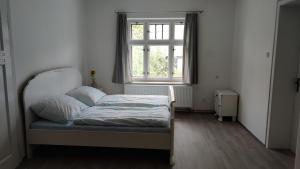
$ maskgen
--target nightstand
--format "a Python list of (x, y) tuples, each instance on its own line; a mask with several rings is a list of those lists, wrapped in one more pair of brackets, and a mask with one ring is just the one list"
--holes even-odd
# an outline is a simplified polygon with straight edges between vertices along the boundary
[(232, 117), (232, 121), (236, 121), (238, 105), (238, 95), (237, 93), (230, 90), (216, 90), (215, 93), (215, 106), (214, 108), (219, 121), (223, 121), (223, 117), (225, 116), (229, 116)]

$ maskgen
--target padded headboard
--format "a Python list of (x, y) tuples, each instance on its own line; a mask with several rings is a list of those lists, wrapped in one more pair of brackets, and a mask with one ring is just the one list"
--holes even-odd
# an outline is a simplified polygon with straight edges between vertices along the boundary
[(36, 75), (33, 79), (29, 81), (24, 90), (23, 95), (23, 99), (25, 118), (26, 130), (29, 126), (32, 120), (32, 114), (29, 108), (30, 106), (31, 105), (42, 99), (46, 97), (64, 94), (73, 89), (81, 86), (82, 84), (82, 78), (80, 73), (77, 69), (71, 68), (60, 68), (62, 69), (57, 69), (40, 73)]

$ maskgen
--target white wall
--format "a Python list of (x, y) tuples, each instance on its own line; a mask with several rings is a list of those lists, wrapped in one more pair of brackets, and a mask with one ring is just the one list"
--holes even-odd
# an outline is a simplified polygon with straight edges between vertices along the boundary
[[(85, 40), (83, 37), (84, 27), (82, 16), (84, 15), (82, 1), (80, 0), (10, 0), (11, 29), (13, 48), (12, 56), (13, 56), (16, 78), (16, 87), (19, 93), (21, 92), (23, 85), (27, 79), (36, 73), (57, 67), (70, 66), (76, 67), (82, 70), (82, 58), (84, 51)], [(19, 142), (21, 155), (24, 152), (22, 144), (23, 139), (22, 134), (22, 129), (21, 110), (18, 118), (20, 126)]]
[[(199, 85), (194, 87), (194, 109), (201, 110), (209, 110), (213, 109), (213, 91), (217, 88), (228, 88), (230, 81), (231, 62), (232, 50), (233, 32), (234, 24), (235, 0), (163, 0), (124, 0), (120, 1), (116, 0), (88, 0), (87, 3), (88, 49), (88, 61), (87, 70), (94, 69), (97, 71), (97, 82), (107, 93), (123, 93), (123, 85), (116, 85), (112, 83), (112, 76), (114, 63), (116, 26), (116, 16), (114, 12), (118, 10), (129, 11), (151, 11), (154, 13), (158, 11), (191, 10), (204, 10), (200, 17), (200, 23), (199, 64)], [(88, 70), (84, 74), (88, 79)]]
[[(268, 111), (268, 104), (270, 81), (272, 57), (273, 44), (275, 28), (276, 12), (276, 0), (238, 0), (236, 6), (236, 13), (235, 30), (232, 65), (231, 83), (231, 87), (235, 90), (240, 93), (239, 116), (239, 121), (258, 138), (261, 142), (265, 143)], [(270, 52), (270, 57), (266, 57), (266, 52)]]

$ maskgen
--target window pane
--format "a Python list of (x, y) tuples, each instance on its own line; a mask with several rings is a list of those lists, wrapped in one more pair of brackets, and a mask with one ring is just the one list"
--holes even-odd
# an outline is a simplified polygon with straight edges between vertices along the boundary
[(169, 38), (169, 25), (163, 25), (163, 38), (164, 40), (168, 40)]
[(156, 39), (155, 36), (156, 33), (155, 28), (157, 26), (153, 25), (150, 25), (149, 28), (149, 37), (151, 40)]
[(174, 62), (173, 73), (173, 77), (182, 77), (183, 73), (183, 46), (174, 46)]
[(149, 39), (152, 40), (168, 40), (169, 38), (169, 24), (150, 24), (149, 27)]
[(143, 40), (144, 38), (144, 25), (142, 24), (132, 24), (131, 27), (131, 36), (132, 40)]
[(169, 46), (150, 46), (149, 61), (149, 77), (152, 78), (167, 78), (169, 70), (168, 69), (168, 64)]
[(174, 33), (176, 41), (177, 40), (183, 40), (184, 36), (184, 24), (175, 24), (175, 33)]
[(142, 46), (133, 46), (131, 47), (132, 55), (132, 76), (135, 77), (141, 77), (145, 74), (143, 74), (144, 70), (144, 49), (143, 51), (144, 47)]
[(156, 25), (156, 38), (157, 40), (161, 40), (162, 38), (162, 25)]

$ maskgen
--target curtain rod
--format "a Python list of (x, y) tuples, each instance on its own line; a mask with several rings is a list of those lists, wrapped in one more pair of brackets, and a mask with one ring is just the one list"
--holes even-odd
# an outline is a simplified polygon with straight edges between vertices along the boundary
[(128, 12), (124, 11), (115, 11), (115, 13), (128, 13), (126, 14), (134, 13), (132, 14), (137, 13), (194, 13), (192, 12), (196, 13), (200, 13), (200, 14), (204, 12), (203, 10), (199, 10), (195, 11), (158, 11), (148, 12), (144, 12), (140, 11), (142, 12), (136, 11), (126, 11)]

